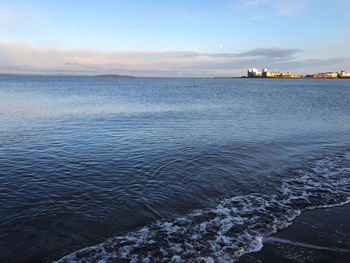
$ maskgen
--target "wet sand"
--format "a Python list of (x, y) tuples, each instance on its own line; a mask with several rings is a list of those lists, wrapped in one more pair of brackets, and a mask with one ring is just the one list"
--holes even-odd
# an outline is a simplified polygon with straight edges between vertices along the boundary
[(321, 209), (309, 210), (302, 213), (289, 228), (283, 230), (269, 237), (264, 238), (263, 247), (259, 252), (247, 254), (240, 258), (239, 263), (248, 263), (267, 262), (271, 263), (284, 262), (288, 263), (297, 262), (310, 262), (314, 263), (319, 262), (345, 263), (350, 262), (350, 203), (344, 206)]

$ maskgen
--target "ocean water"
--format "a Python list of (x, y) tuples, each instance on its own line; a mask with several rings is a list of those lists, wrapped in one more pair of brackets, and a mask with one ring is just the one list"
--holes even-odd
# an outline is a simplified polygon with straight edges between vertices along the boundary
[(292, 224), (294, 219), (305, 210), (342, 205), (350, 201), (350, 80), (252, 79), (101, 78), (95, 77), (50, 77), (1, 75), (0, 83), (0, 262), (226, 262), (234, 262), (244, 254), (262, 249), (262, 239)]

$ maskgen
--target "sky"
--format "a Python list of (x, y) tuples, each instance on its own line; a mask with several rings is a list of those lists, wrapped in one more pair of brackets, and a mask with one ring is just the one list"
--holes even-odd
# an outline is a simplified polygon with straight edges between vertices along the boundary
[(193, 77), (238, 76), (245, 75), (248, 67), (261, 68), (265, 67), (272, 71), (291, 71), (296, 74), (310, 74), (318, 72), (350, 70), (350, 0), (325, 1), (321, 0), (220, 0), (214, 1), (200, 0), (156, 0), (152, 1), (84, 0), (0, 0), (0, 73), (36, 74), (51, 75), (91, 75), (107, 73), (124, 74), (149, 77)]

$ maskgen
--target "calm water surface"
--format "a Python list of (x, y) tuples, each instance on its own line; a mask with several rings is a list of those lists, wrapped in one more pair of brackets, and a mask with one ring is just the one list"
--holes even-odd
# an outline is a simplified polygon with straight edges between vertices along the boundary
[(350, 80), (206, 79), (59, 77), (3, 76), (0, 82), (0, 262), (233, 262), (245, 253), (260, 250), (262, 238), (292, 224), (294, 218), (307, 209), (343, 204), (350, 200)]

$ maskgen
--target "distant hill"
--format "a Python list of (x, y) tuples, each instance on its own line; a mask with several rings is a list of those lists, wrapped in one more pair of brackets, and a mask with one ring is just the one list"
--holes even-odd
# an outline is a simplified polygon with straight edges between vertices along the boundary
[(102, 74), (100, 75), (96, 75), (96, 77), (122, 77), (126, 78), (124, 77), (130, 78), (134, 77), (132, 76), (127, 75), (113, 74)]

